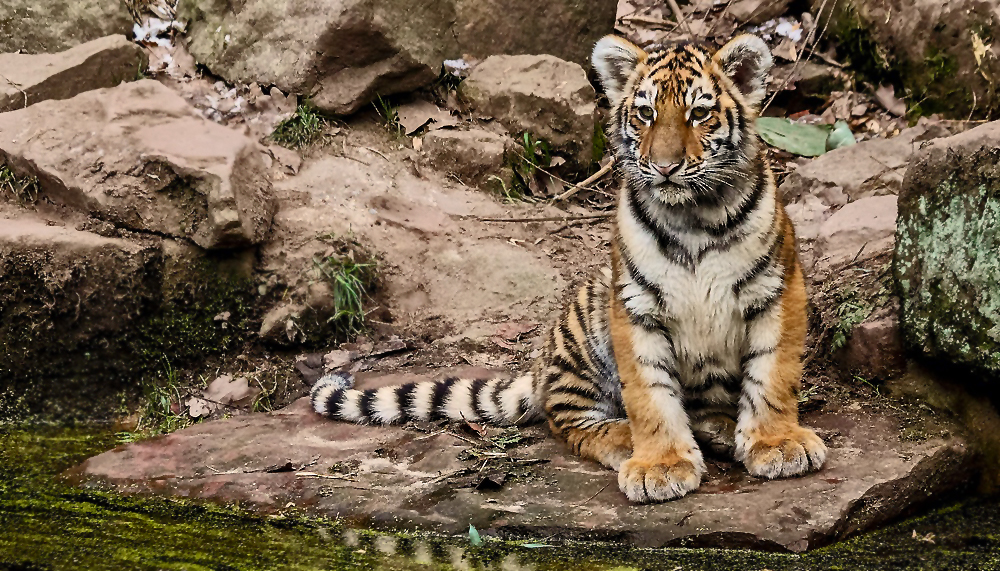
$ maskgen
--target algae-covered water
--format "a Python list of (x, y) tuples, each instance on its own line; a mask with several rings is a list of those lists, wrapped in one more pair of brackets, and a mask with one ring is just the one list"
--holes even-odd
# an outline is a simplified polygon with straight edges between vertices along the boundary
[(59, 481), (57, 474), (87, 457), (115, 446), (115, 437), (108, 429), (91, 427), (0, 430), (0, 569), (106, 570), (158, 569), (181, 570), (485, 570), (511, 571), (526, 570), (709, 570), (770, 571), (822, 569), (865, 570), (1000, 570), (1000, 499), (969, 499), (899, 523), (884, 530), (803, 555), (795, 555), (729, 550), (676, 549), (640, 550), (597, 544), (568, 544), (546, 547), (510, 543), (485, 538), (483, 546), (471, 546), (469, 537), (451, 538), (392, 535), (346, 528), (337, 522), (292, 514), (281, 517), (259, 517), (235, 506), (224, 507), (165, 499), (128, 498), (112, 494), (75, 489)]

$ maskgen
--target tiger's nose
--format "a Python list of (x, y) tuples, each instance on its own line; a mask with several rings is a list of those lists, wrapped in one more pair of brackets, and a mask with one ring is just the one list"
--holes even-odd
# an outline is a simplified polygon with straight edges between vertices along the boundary
[(682, 164), (680, 161), (675, 163), (661, 164), (657, 163), (653, 163), (654, 168), (662, 175), (668, 178), (679, 170)]

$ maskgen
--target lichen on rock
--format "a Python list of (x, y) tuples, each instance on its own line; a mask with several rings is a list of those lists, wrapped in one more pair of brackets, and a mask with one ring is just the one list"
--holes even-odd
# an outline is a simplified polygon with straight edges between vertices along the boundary
[(899, 216), (893, 274), (901, 300), (904, 338), (910, 347), (930, 356), (947, 359), (970, 367), (980, 373), (993, 377), (1000, 375), (1000, 260), (997, 256), (1000, 241), (1000, 126), (990, 123), (959, 135), (935, 141), (915, 156), (906, 174), (899, 200)]

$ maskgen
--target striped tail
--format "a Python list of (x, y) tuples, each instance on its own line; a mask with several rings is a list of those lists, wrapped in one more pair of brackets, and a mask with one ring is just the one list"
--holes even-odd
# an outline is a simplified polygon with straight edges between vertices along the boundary
[(319, 379), (311, 390), (311, 401), (315, 412), (333, 419), (363, 424), (400, 424), (411, 420), (428, 421), (444, 419), (459, 421), (463, 420), (498, 425), (528, 424), (542, 418), (542, 411), (535, 397), (531, 373), (512, 379), (469, 379), (449, 378), (438, 381), (428, 381), (364, 390), (353, 390), (353, 377), (333, 372)]

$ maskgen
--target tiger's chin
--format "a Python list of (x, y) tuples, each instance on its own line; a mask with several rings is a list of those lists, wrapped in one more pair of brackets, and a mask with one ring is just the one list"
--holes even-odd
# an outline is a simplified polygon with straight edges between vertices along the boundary
[(677, 206), (694, 202), (695, 197), (693, 192), (689, 187), (683, 186), (668, 181), (660, 184), (650, 184), (650, 194), (659, 201), (668, 206)]

